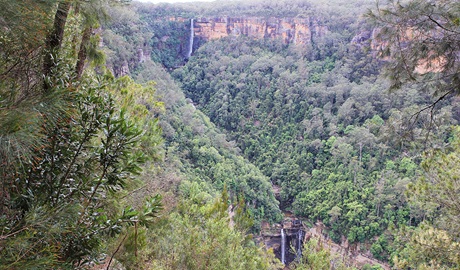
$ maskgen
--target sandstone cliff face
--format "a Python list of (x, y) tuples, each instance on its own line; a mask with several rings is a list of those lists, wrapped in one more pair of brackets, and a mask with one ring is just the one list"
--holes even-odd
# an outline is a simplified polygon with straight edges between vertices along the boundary
[[(317, 39), (327, 35), (329, 31), (328, 27), (318, 19), (310, 18), (277, 18), (273, 17), (269, 18), (261, 17), (204, 17), (191, 19), (178, 16), (172, 17), (165, 17), (155, 20), (152, 25), (154, 36), (151, 43), (151, 47), (155, 60), (161, 62), (164, 66), (174, 69), (184, 64), (190, 56), (190, 48), (192, 48), (192, 54), (202, 45), (208, 41), (222, 38), (230, 36), (245, 36), (257, 39), (267, 39), (280, 40), (285, 44), (310, 44)], [(193, 38), (190, 39), (191, 34), (190, 27), (193, 27)], [(148, 52), (144, 50), (144, 56)]]
[(286, 44), (309, 44), (314, 36), (324, 36), (328, 31), (326, 26), (322, 25), (316, 20), (297, 18), (262, 18), (254, 17), (244, 18), (222, 17), (214, 18), (199, 18), (194, 20), (194, 29), (195, 37), (206, 41), (229, 36), (238, 36), (242, 35), (259, 39), (267, 38), (276, 39), (280, 39)]

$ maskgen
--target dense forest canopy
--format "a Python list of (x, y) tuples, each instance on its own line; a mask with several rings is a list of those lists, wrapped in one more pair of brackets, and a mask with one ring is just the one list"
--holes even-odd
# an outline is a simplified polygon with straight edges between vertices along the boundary
[[(457, 97), (459, 89), (460, 22), (459, 1), (418, 0), (378, 2), (372, 0), (340, 1), (223, 1), (196, 3), (155, 4), (110, 0), (81, 0), (12, 1), (0, 0), (0, 196), (0, 269), (86, 269), (118, 267), (129, 269), (283, 269), (277, 245), (268, 250), (259, 239), (268, 231), (275, 237), (291, 214), (308, 225), (320, 224), (323, 230), (320, 238), (305, 233), (303, 255), (292, 262), (291, 269), (377, 269), (384, 267), (399, 269), (456, 269), (460, 266), (459, 203), (460, 186), (458, 175), (460, 106)], [(266, 27), (261, 36), (236, 27)], [(368, 256), (376, 266), (357, 263), (357, 256)], [(328, 250), (333, 241), (346, 251), (339, 253)], [(303, 41), (291, 38), (301, 31)], [(223, 26), (217, 38), (209, 36)]]
[(219, 126), (228, 132), (249, 159), (262, 169), (272, 182), (282, 187), (282, 204), (305, 217), (323, 220), (331, 229), (331, 237), (337, 242), (344, 233), (350, 242), (363, 241), (382, 235), (390, 224), (417, 224), (423, 217), (414, 215), (403, 196), (404, 188), (417, 174), (420, 152), (428, 145), (442, 146), (450, 135), (450, 125), (458, 120), (452, 119), (451, 106), (446, 104), (435, 116), (420, 115), (411, 128), (404, 125), (410, 122), (410, 117), (432, 102), (428, 95), (423, 95), (413, 87), (392, 95), (387, 92), (388, 84), (378, 77), (378, 65), (364, 58), (369, 56), (365, 54), (356, 60), (358, 48), (349, 48), (352, 53), (336, 59), (333, 55), (337, 52), (324, 52), (325, 57), (307, 61), (290, 47), (278, 46), (269, 41), (255, 41), (242, 38), (238, 39), (227, 39), (205, 44), (183, 68), (175, 71), (173, 75), (182, 82), (185, 93)]

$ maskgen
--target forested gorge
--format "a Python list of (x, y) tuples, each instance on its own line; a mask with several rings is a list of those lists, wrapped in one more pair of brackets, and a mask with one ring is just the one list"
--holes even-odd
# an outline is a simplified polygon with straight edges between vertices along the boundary
[[(1, 162), (0, 269), (284, 269), (390, 269), (457, 269), (460, 265), (460, 189), (458, 161), (460, 153), (458, 91), (459, 87), (460, 5), (457, 1), (410, 0), (405, 2), (343, 1), (219, 1), (206, 3), (154, 4), (112, 0), (0, 1), (0, 156)], [(280, 231), (287, 216), (293, 215), (307, 226), (319, 224), (324, 228), (320, 238), (304, 235), (302, 256), (284, 267), (277, 246), (264, 247), (260, 237), (268, 231)], [(294, 34), (294, 24), (284, 36), (265, 33), (261, 39), (230, 28), (230, 18), (258, 22), (277, 31), (293, 18), (308, 22), (312, 33), (307, 43), (283, 38)], [(227, 17), (227, 32), (220, 38), (207, 38), (202, 26), (207, 19), (215, 23)], [(357, 262), (358, 253), (379, 261), (373, 265)], [(330, 251), (331, 243), (337, 243), (345, 252)], [(201, 25), (196, 27), (191, 19), (197, 19)]]
[[(235, 140), (245, 156), (263, 171), (273, 183), (282, 187), (282, 204), (303, 216), (321, 220), (331, 227), (331, 237), (337, 242), (344, 233), (351, 242), (362, 241), (381, 235), (393, 221), (399, 224), (420, 223), (420, 218), (411, 212), (403, 197), (404, 187), (418, 174), (417, 167), (421, 151), (432, 144), (441, 146), (450, 135), (451, 127), (457, 120), (453, 118), (451, 105), (447, 105), (432, 118), (426, 114), (420, 115), (413, 127), (405, 127), (404, 121), (411, 125), (409, 118), (431, 102), (429, 97), (412, 88), (393, 94), (387, 93), (388, 84), (376, 76), (377, 70), (363, 66), (371, 73), (360, 78), (352, 77), (354, 59), (347, 59), (346, 55), (334, 61), (333, 56), (307, 62), (308, 56), (297, 55), (288, 48), (273, 49), (274, 44), (242, 39), (225, 39), (204, 45), (184, 68), (175, 71), (173, 75), (182, 82), (185, 93), (219, 126), (227, 131), (230, 137)], [(354, 53), (360, 49), (351, 45), (350, 52)]]

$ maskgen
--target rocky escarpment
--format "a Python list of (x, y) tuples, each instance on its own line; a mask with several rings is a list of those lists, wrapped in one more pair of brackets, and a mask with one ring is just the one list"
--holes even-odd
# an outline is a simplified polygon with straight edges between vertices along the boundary
[(259, 39), (267, 38), (274, 39), (280, 39), (286, 44), (309, 44), (315, 36), (324, 36), (328, 31), (327, 27), (317, 20), (308, 18), (270, 18), (248, 17), (243, 18), (225, 17), (217, 17), (213, 18), (198, 18), (194, 20), (193, 28), (197, 39), (201, 39), (206, 41), (229, 36), (238, 36), (242, 35)]
[(209, 41), (231, 36), (245, 36), (257, 39), (264, 39), (279, 40), (286, 44), (308, 45), (325, 36), (330, 32), (328, 28), (321, 20), (314, 18), (297, 18), (253, 17), (231, 17), (225, 16), (189, 18), (177, 16), (159, 17), (149, 23), (153, 36), (150, 44), (152, 51), (152, 59), (163, 64), (166, 67), (171, 70), (183, 65), (200, 46)]
[(150, 22), (150, 27), (153, 33), (153, 37), (150, 44), (153, 51), (152, 58), (155, 61), (160, 62), (166, 67), (171, 70), (183, 65), (200, 46), (209, 41), (231, 36), (245, 36), (257, 39), (264, 39), (279, 40), (285, 44), (308, 45), (325, 36), (330, 32), (328, 28), (321, 20), (314, 18), (297, 18), (253, 17), (233, 17), (225, 16), (189, 18), (177, 16), (159, 17)]

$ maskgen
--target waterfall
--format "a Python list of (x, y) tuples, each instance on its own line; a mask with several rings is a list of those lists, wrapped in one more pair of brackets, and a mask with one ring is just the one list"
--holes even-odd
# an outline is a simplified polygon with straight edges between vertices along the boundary
[(284, 265), (286, 261), (285, 260), (285, 250), (286, 240), (286, 236), (284, 230), (285, 229), (281, 229), (281, 261)]
[(299, 261), (302, 255), (302, 244), (303, 232), (300, 228), (297, 234), (297, 258)]
[(189, 59), (191, 57), (193, 49), (194, 30), (193, 25), (194, 27), (194, 19), (191, 19), (190, 33), (189, 44), (189, 50), (187, 55), (187, 59)]

